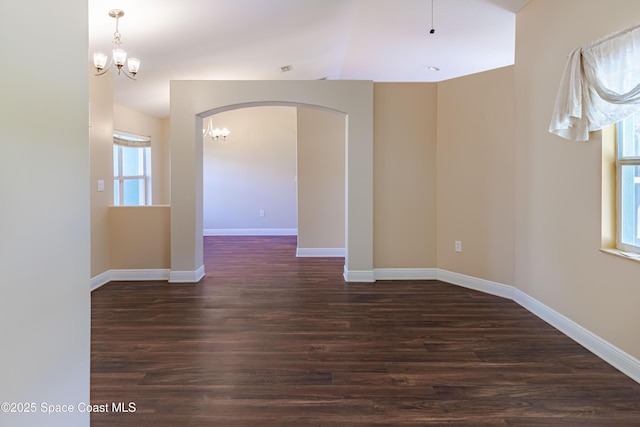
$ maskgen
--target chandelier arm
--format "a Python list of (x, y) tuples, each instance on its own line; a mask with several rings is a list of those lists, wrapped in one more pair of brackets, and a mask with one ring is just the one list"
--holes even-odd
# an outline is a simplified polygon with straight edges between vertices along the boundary
[(134, 77), (130, 75), (127, 72), (124, 68), (124, 67), (120, 69), (125, 76), (132, 80), (136, 81), (138, 80)]
[(102, 71), (98, 71), (95, 75), (96, 76), (100, 76), (105, 74), (110, 68), (113, 64), (113, 60), (111, 59), (110, 58), (109, 64), (105, 67), (100, 70)]

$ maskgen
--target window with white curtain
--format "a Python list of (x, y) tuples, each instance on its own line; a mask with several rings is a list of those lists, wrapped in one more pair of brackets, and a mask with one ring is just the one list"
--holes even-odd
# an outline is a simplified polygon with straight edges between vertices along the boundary
[(605, 37), (588, 45), (574, 49), (569, 56), (560, 84), (550, 125), (549, 131), (567, 139), (587, 141), (590, 132), (599, 130), (606, 126), (614, 124), (640, 110), (640, 25)]
[(640, 253), (640, 112), (619, 122), (617, 126), (616, 169), (616, 196), (617, 248), (627, 252)]
[(113, 141), (114, 187), (114, 206), (138, 206), (151, 204), (151, 141), (149, 137), (118, 131), (114, 131)]
[[(617, 124), (615, 198), (615, 223), (616, 235), (615, 252), (628, 256), (632, 253), (634, 258), (640, 256), (640, 25), (609, 35), (587, 45), (574, 49), (569, 56), (559, 87), (549, 128), (550, 132), (567, 139), (579, 141), (589, 141), (590, 132), (600, 130), (610, 125)], [(613, 241), (604, 249), (613, 249)], [(609, 178), (603, 175), (604, 183)]]

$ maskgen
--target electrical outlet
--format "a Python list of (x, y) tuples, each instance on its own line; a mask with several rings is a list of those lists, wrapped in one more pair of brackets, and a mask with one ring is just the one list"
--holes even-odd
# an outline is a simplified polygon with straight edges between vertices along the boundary
[(458, 252), (462, 252), (462, 242), (460, 241), (455, 241), (455, 251)]
[(265, 210), (261, 209), (263, 210), (259, 210), (259, 217), (265, 217)]

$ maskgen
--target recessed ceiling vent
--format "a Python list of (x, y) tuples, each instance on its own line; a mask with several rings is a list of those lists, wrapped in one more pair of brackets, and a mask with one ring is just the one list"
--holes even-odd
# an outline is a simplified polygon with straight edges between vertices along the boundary
[(292, 70), (293, 69), (292, 65), (281, 66), (281, 70), (284, 74), (284, 72), (288, 72)]

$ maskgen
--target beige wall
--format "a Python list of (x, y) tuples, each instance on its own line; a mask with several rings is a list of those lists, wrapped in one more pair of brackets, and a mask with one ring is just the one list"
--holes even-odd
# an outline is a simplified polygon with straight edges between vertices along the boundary
[[(204, 138), (203, 149), (203, 227), (206, 233), (269, 233), (268, 229), (291, 229), (294, 235), (297, 226), (296, 185), (296, 109), (292, 107), (272, 106), (264, 106), (228, 111), (213, 115), (214, 126), (220, 128), (227, 127), (231, 133), (226, 141), (213, 141), (208, 137)], [(260, 209), (265, 211), (264, 217), (259, 216)], [(204, 121), (209, 124), (209, 117)]]
[[(437, 224), (438, 246), (438, 268), (504, 284), (515, 285), (515, 249), (515, 207), (514, 164), (515, 156), (514, 71), (512, 66), (443, 82), (438, 85), (438, 140), (437, 157), (438, 171)], [(454, 241), (462, 241), (462, 252), (455, 252)]]
[(109, 208), (110, 249), (111, 269), (117, 270), (122, 269), (170, 269), (170, 206), (118, 206)]
[[(147, 222), (139, 220), (142, 211), (122, 210), (113, 219), (113, 130), (116, 129), (137, 134), (150, 136), (152, 140), (152, 201), (155, 206), (169, 201), (168, 189), (165, 185), (169, 175), (166, 137), (168, 129), (164, 129), (162, 120), (113, 104), (113, 76), (111, 72), (99, 77), (95, 76), (91, 65), (89, 76), (91, 105), (90, 126), (90, 147), (91, 243), (91, 277), (96, 278), (112, 269), (137, 269), (150, 268), (157, 269), (168, 268), (169, 261), (165, 254), (169, 249), (169, 239), (163, 236), (164, 228), (159, 227), (157, 216), (150, 215)], [(124, 218), (129, 216), (131, 223), (138, 224), (141, 228), (135, 232)], [(97, 188), (98, 180), (104, 181), (104, 192), (99, 192)], [(130, 248), (142, 249), (140, 245), (147, 243), (146, 250), (135, 251)], [(140, 240), (140, 233), (154, 237)], [(156, 236), (154, 230), (160, 230)], [(165, 220), (169, 221), (168, 212)]]
[(436, 268), (436, 117), (437, 85), (432, 83), (376, 83), (374, 103), (374, 267), (379, 268)]
[(169, 189), (166, 185), (165, 177), (169, 175), (169, 163), (168, 134), (163, 124), (163, 120), (131, 109), (114, 103), (113, 108), (113, 129), (151, 137), (151, 150), (152, 196), (152, 205), (165, 205), (170, 203)]
[[(89, 86), (87, 67), (88, 36), (87, 1), (63, 0), (58, 2), (9, 0), (2, 3), (3, 14), (0, 49), (3, 63), (0, 84), (0, 143), (2, 150), (0, 157), (0, 271), (2, 275), (0, 290), (0, 322), (3, 326), (0, 372), (0, 402), (45, 402), (66, 403), (89, 402), (90, 356), (90, 188), (88, 112)], [(77, 427), (89, 425), (89, 413), (54, 414), (36, 413), (0, 414), (0, 425), (16, 427), (38, 426)]]
[[(91, 214), (91, 277), (95, 277), (110, 269), (110, 260), (108, 214), (109, 207), (113, 202), (113, 76), (111, 72), (101, 76), (95, 76), (95, 68), (90, 64), (89, 75), (90, 111), (90, 179)], [(104, 181), (104, 191), (98, 192), (98, 180)]]
[(345, 115), (307, 108), (297, 108), (297, 132), (298, 216), (299, 220), (298, 241), (298, 248), (344, 248), (345, 232)]
[(593, 134), (590, 142), (571, 142), (552, 135), (547, 131), (557, 90), (568, 53), (575, 48), (637, 23), (640, 12), (640, 2), (633, 0), (568, 0), (556, 1), (534, 0), (517, 15), (517, 44), (515, 73), (516, 113), (516, 284), (518, 288), (635, 357), (640, 359), (640, 337), (637, 331), (640, 319), (637, 303), (640, 299), (640, 264), (600, 252), (601, 236), (601, 157), (600, 134)]

